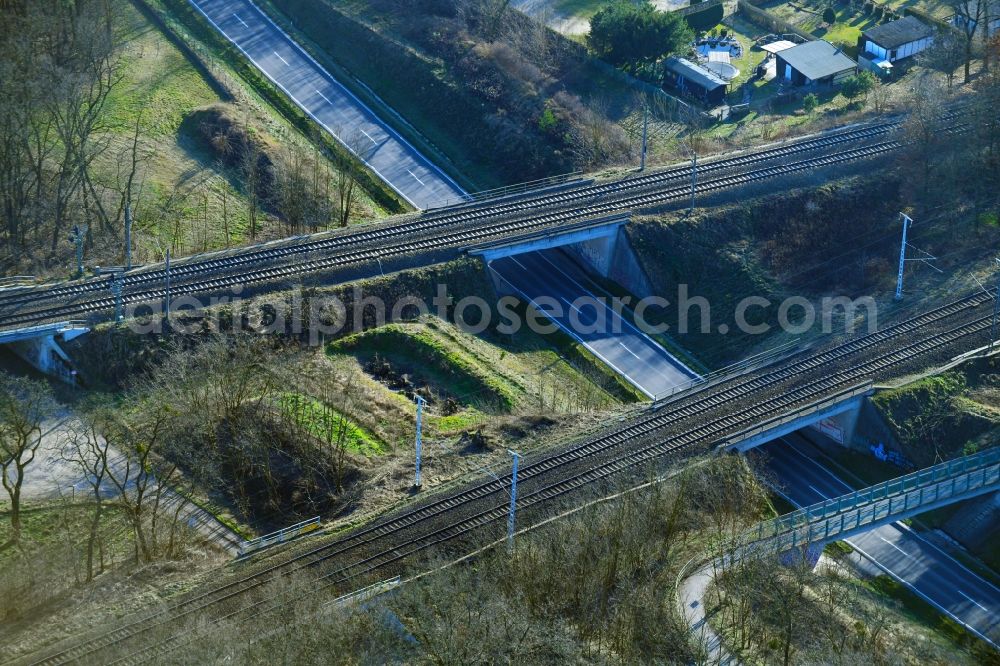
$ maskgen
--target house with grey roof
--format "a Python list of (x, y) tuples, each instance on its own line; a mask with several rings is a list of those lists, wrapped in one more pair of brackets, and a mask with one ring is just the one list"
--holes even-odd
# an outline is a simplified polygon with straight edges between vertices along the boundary
[(859, 52), (876, 63), (883, 61), (893, 63), (909, 58), (929, 48), (933, 42), (936, 28), (925, 23), (913, 16), (908, 16), (901, 19), (880, 25), (864, 31), (859, 38)]
[(715, 72), (707, 68), (683, 58), (673, 56), (664, 60), (664, 83), (682, 93), (690, 95), (712, 106), (722, 104), (728, 89), (729, 83)]
[(823, 40), (817, 40), (803, 43), (776, 53), (776, 75), (781, 81), (797, 86), (836, 84), (857, 73), (857, 63), (845, 54), (843, 50)]

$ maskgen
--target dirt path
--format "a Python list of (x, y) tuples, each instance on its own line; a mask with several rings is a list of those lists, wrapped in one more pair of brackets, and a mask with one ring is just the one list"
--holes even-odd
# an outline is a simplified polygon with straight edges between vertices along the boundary
[(713, 579), (714, 572), (711, 563), (706, 565), (681, 581), (678, 596), (684, 618), (688, 625), (691, 634), (695, 636), (704, 651), (705, 663), (726, 665), (738, 663), (724, 649), (721, 639), (710, 626), (706, 617), (704, 597), (708, 586)]
[[(81, 494), (85, 496), (92, 492), (90, 482), (76, 465), (68, 460), (72, 451), (72, 433), (81, 425), (70, 409), (63, 409), (60, 413), (43, 424), (41, 441), (34, 460), (27, 469), (21, 495), (24, 500), (48, 500)], [(161, 498), (161, 510), (171, 515), (176, 511), (178, 503), (182, 504), (177, 514), (179, 519), (230, 555), (237, 556), (242, 538), (208, 512), (167, 487)], [(114, 452), (108, 464), (115, 470), (121, 470), (125, 459), (120, 453)], [(118, 491), (108, 481), (102, 488), (102, 494), (112, 498)]]

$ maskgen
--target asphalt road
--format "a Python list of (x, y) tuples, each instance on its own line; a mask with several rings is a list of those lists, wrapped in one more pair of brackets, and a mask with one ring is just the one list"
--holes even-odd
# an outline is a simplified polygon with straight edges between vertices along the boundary
[(294, 102), (361, 159), (399, 194), (417, 208), (425, 209), (460, 197), (464, 192), (456, 183), (381, 120), (374, 113), (307, 54), (249, 0), (190, 0), (195, 7), (260, 70), (286, 93)]
[(646, 395), (654, 397), (689, 381), (696, 375), (661, 346), (611, 308), (605, 296), (578, 265), (557, 248), (495, 259), (489, 266), (511, 286), (520, 296), (545, 314), (563, 330), (584, 345), (587, 349)]
[[(995, 646), (1000, 648), (1000, 589), (983, 579), (936, 546), (899, 521), (844, 540), (857, 551), (943, 612)], [(768, 468), (775, 474), (787, 499), (801, 507), (856, 490), (840, 479), (811, 456), (812, 446), (799, 435), (794, 435), (770, 443), (760, 448), (768, 456)]]

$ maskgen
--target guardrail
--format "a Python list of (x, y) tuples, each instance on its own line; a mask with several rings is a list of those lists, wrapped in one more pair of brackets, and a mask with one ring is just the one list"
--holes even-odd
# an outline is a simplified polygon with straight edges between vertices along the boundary
[(866, 382), (851, 387), (819, 401), (772, 418), (737, 433), (726, 438), (725, 443), (721, 446), (726, 447), (734, 445), (780, 426), (797, 420), (807, 415), (823, 410), (840, 403), (871, 392), (873, 386), (871, 382)]
[(657, 409), (670, 402), (672, 398), (693, 388), (711, 385), (720, 381), (731, 378), (776, 362), (808, 349), (810, 347), (800, 347), (797, 339), (747, 358), (704, 375), (695, 378), (674, 387), (657, 395), (650, 405), (650, 409)]
[(310, 519), (257, 538), (243, 542), (240, 546), (238, 556), (242, 557), (272, 545), (285, 542), (316, 530), (320, 528), (320, 516)]
[(744, 535), (744, 552), (782, 552), (813, 543), (834, 540), (867, 526), (895, 520), (938, 506), (1000, 489), (1000, 447), (936, 465), (848, 494), (812, 505), (758, 525), (756, 529)]
[(359, 589), (346, 594), (324, 604), (328, 606), (343, 606), (352, 605), (368, 601), (391, 591), (402, 584), (401, 576), (396, 576)]
[(20, 275), (18, 276), (14, 276), (0, 277), (0, 289), (6, 289), (31, 286), (35, 285), (37, 283), (36, 276)]
[(465, 196), (453, 197), (436, 202), (426, 210), (431, 210), (460, 204), (477, 203), (485, 200), (511, 196), (567, 183), (573, 180), (578, 180), (583, 174), (582, 170), (539, 179), (466, 194)]

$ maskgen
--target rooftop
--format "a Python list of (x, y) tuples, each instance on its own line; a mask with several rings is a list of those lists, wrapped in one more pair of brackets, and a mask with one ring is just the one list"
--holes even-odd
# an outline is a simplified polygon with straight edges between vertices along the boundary
[(895, 49), (907, 43), (933, 36), (936, 29), (913, 16), (908, 16), (899, 20), (886, 23), (864, 31), (861, 33), (871, 41), (887, 49)]
[(825, 41), (819, 40), (800, 44), (788, 49), (780, 51), (779, 56), (787, 63), (804, 76), (813, 81), (834, 75), (845, 70), (856, 67), (856, 62), (844, 54), (842, 50)]
[(707, 90), (711, 90), (721, 86), (727, 86), (728, 82), (715, 73), (708, 69), (697, 64), (691, 62), (686, 59), (677, 57), (670, 57), (665, 62), (665, 68), (670, 71), (681, 76), (695, 84)]

